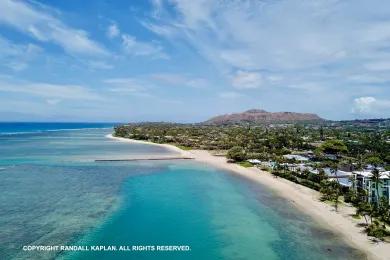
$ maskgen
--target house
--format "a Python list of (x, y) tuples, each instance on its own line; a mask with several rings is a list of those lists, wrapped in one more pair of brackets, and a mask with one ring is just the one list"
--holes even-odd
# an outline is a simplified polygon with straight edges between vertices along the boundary
[(261, 164), (262, 162), (260, 160), (256, 159), (248, 159), (247, 161), (255, 165)]
[(332, 172), (330, 168), (325, 168), (323, 169), (326, 175), (330, 177), (329, 178), (339, 182), (339, 184), (345, 187), (352, 187), (351, 177), (354, 177), (353, 172), (338, 170), (336, 171), (338, 172)]
[(313, 151), (309, 150), (307, 151), (303, 151), (302, 154), (303, 155), (310, 159), (316, 158), (315, 157), (315, 155)]
[(315, 174), (319, 174), (319, 170), (312, 167), (309, 167), (308, 169), (310, 173)]
[(274, 169), (276, 167), (277, 163), (273, 161), (269, 160), (270, 161), (263, 161), (256, 159), (248, 159), (247, 161), (255, 165), (257, 165), (268, 168)]
[(374, 165), (368, 164), (367, 166), (366, 164), (365, 170), (370, 171), (371, 171), (376, 168), (377, 169), (380, 171), (384, 171), (384, 168), (382, 167), (375, 167)]
[(324, 154), (324, 157), (327, 159), (332, 160), (336, 160), (337, 158), (337, 156), (333, 154)]
[(298, 163), (300, 164), (292, 163), (283, 163), (279, 165), (285, 167), (283, 168), (290, 170), (288, 171), (303, 173), (301, 172), (307, 171), (313, 174), (318, 174), (319, 172), (318, 170), (309, 165), (305, 163)]
[[(384, 171), (379, 173), (380, 177), (379, 176), (378, 189), (377, 189), (375, 181), (372, 179), (373, 175), (371, 171), (366, 170), (362, 171), (354, 171), (355, 178), (356, 182), (356, 189), (362, 189), (366, 191), (368, 195), (368, 202), (376, 202), (377, 198), (380, 198), (384, 197), (388, 200), (390, 205), (390, 196), (389, 198), (390, 190), (390, 171)], [(377, 195), (377, 191), (380, 193)]]
[(299, 166), (298, 164), (290, 163), (282, 163), (279, 165), (285, 169), (288, 169), (290, 171), (297, 172), (299, 170)]
[(273, 169), (275, 168), (277, 164), (276, 163), (276, 162), (269, 160), (271, 161), (264, 161), (260, 163), (261, 166)]
[(300, 161), (300, 162), (309, 161), (309, 158), (301, 155), (293, 154), (286, 154), (288, 155), (284, 155), (282, 156), (286, 159)]

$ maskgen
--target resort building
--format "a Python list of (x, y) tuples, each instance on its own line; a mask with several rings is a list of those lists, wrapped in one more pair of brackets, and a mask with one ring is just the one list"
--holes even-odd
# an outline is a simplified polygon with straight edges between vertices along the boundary
[(376, 202), (377, 198), (385, 197), (390, 203), (390, 196), (389, 198), (390, 190), (390, 171), (380, 172), (379, 176), (380, 175), (378, 183), (378, 188), (376, 187), (376, 183), (373, 179), (373, 175), (371, 171), (366, 170), (362, 171), (354, 171), (355, 178), (356, 182), (356, 188), (366, 190), (368, 195), (368, 199), (369, 203)]
[(246, 161), (251, 163), (251, 164), (259, 166), (268, 168), (273, 169), (276, 167), (277, 163), (273, 161), (269, 160), (270, 161), (263, 161), (256, 159), (249, 159)]
[(293, 154), (286, 154), (288, 155), (283, 155), (284, 158), (289, 160), (293, 160), (301, 162), (306, 162), (310, 160), (309, 158), (301, 155)]
[(247, 161), (255, 165), (261, 164), (262, 162), (260, 160), (256, 159), (248, 159)]
[(331, 179), (338, 181), (339, 184), (345, 187), (352, 187), (351, 176), (353, 176), (353, 172), (338, 170), (336, 171), (338, 172), (334, 172), (329, 168), (325, 168), (323, 169), (326, 175)]

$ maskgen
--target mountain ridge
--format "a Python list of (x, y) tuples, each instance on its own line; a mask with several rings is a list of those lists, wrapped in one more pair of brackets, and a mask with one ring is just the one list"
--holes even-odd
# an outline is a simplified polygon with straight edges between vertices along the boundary
[(313, 113), (307, 113), (289, 112), (285, 111), (281, 112), (269, 112), (265, 110), (261, 109), (249, 109), (249, 110), (239, 113), (225, 114), (216, 116), (209, 119), (203, 122), (205, 124), (226, 124), (249, 123), (269, 123), (292, 122), (315, 121), (324, 121), (326, 120)]

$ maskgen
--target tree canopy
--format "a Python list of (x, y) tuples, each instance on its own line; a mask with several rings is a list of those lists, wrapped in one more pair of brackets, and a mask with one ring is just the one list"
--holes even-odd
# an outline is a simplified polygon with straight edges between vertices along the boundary
[(327, 154), (337, 155), (338, 156), (348, 151), (347, 147), (342, 140), (332, 139), (333, 140), (328, 140), (321, 144), (320, 149), (323, 152)]
[(244, 149), (242, 147), (238, 146), (234, 146), (228, 151), (227, 156), (228, 159), (231, 159), (238, 162), (246, 159), (246, 155)]

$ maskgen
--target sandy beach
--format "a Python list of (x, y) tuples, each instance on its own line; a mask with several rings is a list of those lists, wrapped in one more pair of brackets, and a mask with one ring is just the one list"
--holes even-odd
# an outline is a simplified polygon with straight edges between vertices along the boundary
[(112, 134), (108, 134), (107, 136), (106, 134), (106, 138), (112, 139), (120, 141), (125, 142), (136, 144), (144, 144), (156, 146), (163, 147), (168, 150), (177, 155), (180, 157), (186, 158), (190, 157), (194, 157), (192, 153), (188, 151), (185, 151), (175, 146), (166, 144), (161, 144), (144, 141), (131, 139), (118, 137), (114, 137)]
[(140, 143), (161, 146), (184, 157), (192, 157), (198, 162), (233, 172), (245, 178), (266, 186), (276, 192), (279, 196), (284, 198), (306, 214), (312, 217), (321, 225), (329, 229), (343, 237), (345, 241), (367, 254), (368, 259), (390, 259), (390, 244), (383, 242), (376, 242), (372, 240), (365, 234), (363, 228), (358, 225), (364, 223), (364, 219), (355, 219), (351, 217), (355, 212), (355, 208), (345, 205), (340, 205), (337, 213), (331, 205), (319, 201), (320, 193), (305, 187), (281, 178), (277, 178), (269, 173), (261, 170), (255, 167), (245, 168), (236, 164), (227, 163), (226, 158), (212, 155), (207, 151), (197, 150), (184, 151), (175, 146), (166, 144), (157, 144), (148, 142), (115, 137), (108, 135), (109, 138), (131, 143)]

